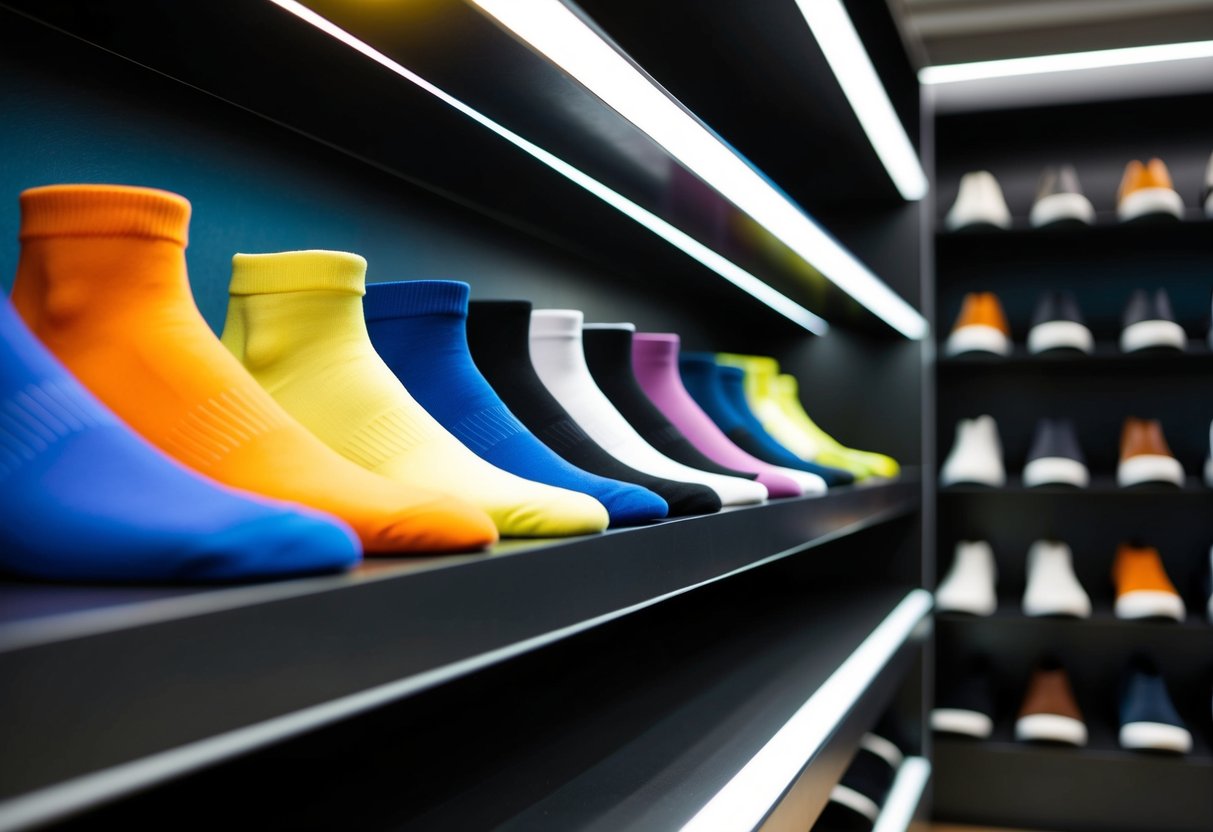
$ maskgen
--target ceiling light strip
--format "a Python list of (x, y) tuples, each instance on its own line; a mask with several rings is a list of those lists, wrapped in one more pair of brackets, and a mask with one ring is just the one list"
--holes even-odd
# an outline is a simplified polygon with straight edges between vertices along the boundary
[(1213, 57), (1213, 41), (1200, 41), (1037, 56), (926, 67), (919, 71), (919, 79), (923, 84), (934, 85), (1052, 73), (1098, 69)]
[(862, 42), (841, 0), (797, 0), (798, 5), (828, 63), (878, 157), (903, 198), (910, 201), (920, 200), (928, 193), (928, 180), (917, 153), (897, 114)]
[(910, 339), (924, 338), (929, 329), (926, 319), (817, 224), (755, 168), (663, 90), (560, 0), (471, 0), (500, 23), (569, 74), (669, 152), (676, 159), (864, 307)]
[(615, 208), (769, 307), (815, 334), (825, 334), (830, 328), (825, 320), (674, 226), (559, 158), (523, 138), (441, 89), (295, 0), (269, 0), (275, 4), (429, 93), (498, 135)]
[(682, 828), (682, 832), (749, 832), (756, 829), (834, 732), (884, 668), (911, 635), (932, 606), (932, 595), (917, 588), (909, 593), (734, 777)]

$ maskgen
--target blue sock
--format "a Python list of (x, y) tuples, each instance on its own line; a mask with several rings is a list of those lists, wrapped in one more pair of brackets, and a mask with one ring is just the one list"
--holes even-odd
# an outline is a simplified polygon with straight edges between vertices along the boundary
[(854, 476), (847, 471), (806, 461), (787, 449), (767, 433), (746, 402), (744, 388), (744, 370), (718, 365), (713, 353), (685, 352), (680, 356), (679, 369), (685, 386), (697, 403), (740, 448), (770, 464), (820, 475), (830, 487), (854, 482)]
[(375, 350), (418, 402), (451, 433), (476, 454), (497, 467), (527, 479), (588, 494), (601, 502), (608, 510), (611, 526), (633, 525), (665, 517), (669, 509), (664, 499), (646, 488), (591, 474), (570, 464), (541, 442), (510, 412), (473, 363), (467, 341), (466, 331), (469, 285), (461, 282), (427, 280), (368, 284), (364, 304), (370, 336)]
[(0, 521), (0, 570), (23, 577), (56, 580), (144, 582), (241, 580), (334, 571), (350, 567), (360, 559), (360, 545), (345, 524), (317, 512), (243, 494), (210, 481), (176, 463), (141, 439), (82, 387), (30, 333), (6, 299), (0, 298)]

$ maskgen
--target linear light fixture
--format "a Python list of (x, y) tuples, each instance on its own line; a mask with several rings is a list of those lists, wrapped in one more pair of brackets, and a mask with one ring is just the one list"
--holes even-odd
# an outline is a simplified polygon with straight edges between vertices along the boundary
[(786, 790), (798, 777), (806, 764), (822, 747), (853, 706), (912, 633), (932, 606), (932, 595), (917, 588), (909, 593), (734, 777), (682, 828), (682, 832), (745, 832), (757, 828)]
[(923, 84), (934, 85), (979, 80), (1082, 70), (1087, 70), (1213, 57), (1213, 41), (1200, 41), (1048, 55), (925, 67), (919, 71), (919, 79)]
[(841, 0), (797, 0), (797, 4), (878, 157), (903, 198), (910, 201), (922, 200), (928, 190), (928, 180), (912, 143), (893, 107), (885, 89)]
[(769, 307), (813, 333), (823, 336), (830, 327), (825, 320), (694, 238), (573, 166), (520, 136), (434, 85), (325, 18), (295, 0), (269, 0), (275, 4), (436, 97), (588, 191)]
[(737, 152), (676, 101), (560, 0), (471, 0), (502, 25), (556, 64), (672, 154), (675, 158), (863, 306), (910, 339), (921, 339), (929, 332), (926, 319), (835, 240)]
[(910, 828), (931, 774), (931, 763), (923, 757), (912, 756), (905, 759), (899, 769), (871, 832), (905, 832)]

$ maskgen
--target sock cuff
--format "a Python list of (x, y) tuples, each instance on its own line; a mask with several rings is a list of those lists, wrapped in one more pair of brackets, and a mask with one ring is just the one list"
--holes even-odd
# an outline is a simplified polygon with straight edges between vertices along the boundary
[(534, 310), (531, 315), (530, 332), (530, 337), (552, 337), (575, 338), (581, 334), (584, 317), (582, 311), (576, 310), (544, 309), (546, 310)]
[(680, 337), (673, 333), (643, 333), (637, 332), (633, 338), (633, 361), (659, 363), (677, 359), (680, 346)]
[(581, 329), (586, 330), (621, 331), (635, 333), (636, 327), (633, 323), (619, 322), (617, 323), (584, 323)]
[(246, 295), (309, 291), (333, 291), (361, 295), (365, 294), (366, 260), (359, 255), (345, 252), (321, 250), (305, 250), (262, 254), (237, 254), (233, 256), (233, 271), (229, 289), (230, 295)]
[(438, 280), (416, 280), (367, 284), (364, 304), (365, 316), (368, 321), (434, 315), (450, 315), (463, 317), (467, 315), (470, 292), (470, 285), (460, 281)]
[(740, 367), (748, 374), (753, 374), (757, 376), (774, 376), (779, 374), (780, 367), (778, 361), (774, 357), (726, 353), (717, 353), (717, 359), (719, 363)]
[(687, 367), (721, 369), (717, 364), (713, 353), (705, 352), (692, 352), (682, 352), (679, 360), (681, 365)]
[(21, 217), (19, 239), (23, 241), (43, 237), (69, 236), (84, 237), (137, 237), (166, 240), (186, 247), (191, 209), (189, 201), (179, 195), (156, 189), (130, 186), (81, 184), (44, 186), (26, 190), (20, 194)]

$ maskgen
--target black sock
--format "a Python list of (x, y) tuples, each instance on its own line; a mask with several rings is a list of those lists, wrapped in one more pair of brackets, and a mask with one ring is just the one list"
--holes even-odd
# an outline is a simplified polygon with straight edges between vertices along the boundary
[(587, 324), (583, 328), (583, 344), (586, 360), (595, 382), (612, 403), (645, 440), (664, 455), (685, 465), (711, 473), (754, 480), (758, 475), (731, 469), (718, 464), (699, 452), (650, 400), (637, 381), (632, 366), (632, 346), (633, 330), (629, 325)]
[(529, 337), (531, 302), (518, 300), (490, 301), (472, 300), (469, 305), (467, 324), (468, 343), (476, 366), (512, 412), (536, 437), (568, 462), (594, 474), (640, 485), (657, 493), (669, 504), (671, 517), (716, 512), (721, 506), (719, 496), (707, 486), (664, 479), (643, 473), (621, 463), (593, 441), (546, 389), (530, 362)]

